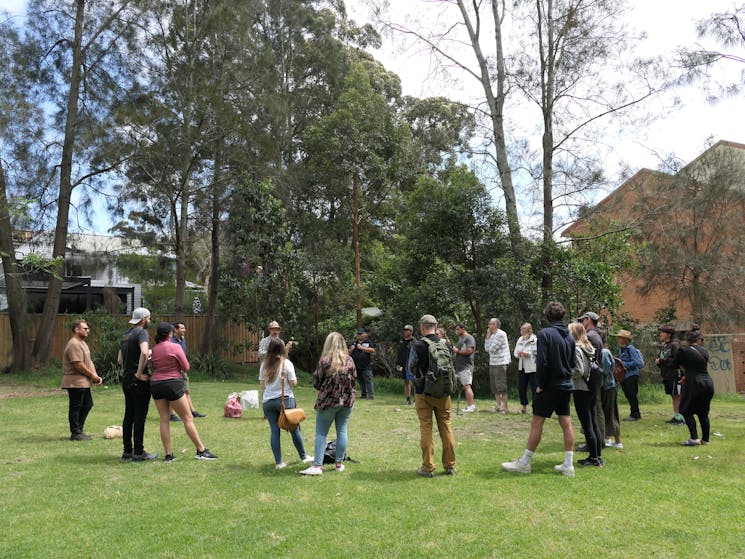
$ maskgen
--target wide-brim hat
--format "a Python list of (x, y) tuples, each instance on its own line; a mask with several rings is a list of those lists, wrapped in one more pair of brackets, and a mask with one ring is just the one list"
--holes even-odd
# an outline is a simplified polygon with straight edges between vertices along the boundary
[(623, 329), (617, 332), (614, 336), (624, 338), (630, 340), (633, 338), (633, 337), (630, 331)]
[(668, 325), (664, 325), (659, 328), (660, 332), (664, 332), (670, 334), (674, 334), (676, 329), (672, 326)]
[(130, 325), (131, 324), (137, 324), (142, 321), (142, 320), (151, 316), (150, 311), (146, 308), (140, 307), (134, 309), (132, 314), (132, 318), (128, 321)]
[(277, 321), (272, 321), (268, 326), (268, 328), (269, 330), (274, 329), (282, 329)]

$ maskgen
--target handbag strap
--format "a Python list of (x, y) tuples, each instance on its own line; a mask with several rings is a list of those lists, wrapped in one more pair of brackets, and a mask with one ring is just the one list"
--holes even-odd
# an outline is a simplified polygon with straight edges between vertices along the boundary
[(281, 388), (282, 386), (280, 399), (281, 401), (281, 410), (284, 411), (285, 409), (284, 401), (285, 397), (284, 390), (284, 360), (285, 362), (284, 355), (281, 359), (280, 365), (281, 381)]

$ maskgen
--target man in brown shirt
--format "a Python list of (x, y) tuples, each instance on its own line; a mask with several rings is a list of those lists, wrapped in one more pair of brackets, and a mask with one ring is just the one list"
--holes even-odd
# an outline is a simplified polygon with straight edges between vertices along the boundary
[(84, 423), (90, 410), (93, 406), (93, 401), (90, 386), (94, 384), (101, 385), (102, 379), (97, 373), (91, 358), (89, 349), (85, 340), (89, 334), (89, 328), (86, 322), (81, 320), (75, 320), (72, 325), (73, 334), (66, 347), (63, 354), (63, 376), (61, 388), (68, 390), (69, 402), (69, 411), (68, 416), (71, 435), (69, 439), (77, 441), (89, 440), (93, 437), (83, 432)]

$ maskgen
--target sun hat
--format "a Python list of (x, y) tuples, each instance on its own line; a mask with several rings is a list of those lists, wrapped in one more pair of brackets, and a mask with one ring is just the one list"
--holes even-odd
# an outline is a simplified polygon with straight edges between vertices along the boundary
[(142, 307), (138, 307), (133, 310), (132, 317), (128, 322), (131, 324), (137, 324), (146, 318), (150, 317), (151, 313), (147, 308)]
[(620, 330), (615, 334), (613, 334), (617, 337), (625, 338), (626, 339), (631, 340), (633, 336), (632, 335), (630, 331), (624, 329)]
[(674, 334), (675, 332), (675, 328), (669, 325), (664, 325), (659, 328), (660, 332), (664, 332), (670, 334)]
[(269, 330), (274, 329), (282, 329), (277, 321), (272, 321), (268, 326), (268, 328)]

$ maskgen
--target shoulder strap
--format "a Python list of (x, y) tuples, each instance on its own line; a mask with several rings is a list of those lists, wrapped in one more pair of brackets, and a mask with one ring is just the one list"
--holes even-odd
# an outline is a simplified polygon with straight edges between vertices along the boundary
[(284, 392), (284, 360), (285, 362), (284, 355), (281, 359), (280, 365), (281, 383), (281, 394), (280, 398), (281, 404), (281, 410), (285, 409), (284, 401), (285, 397)]

